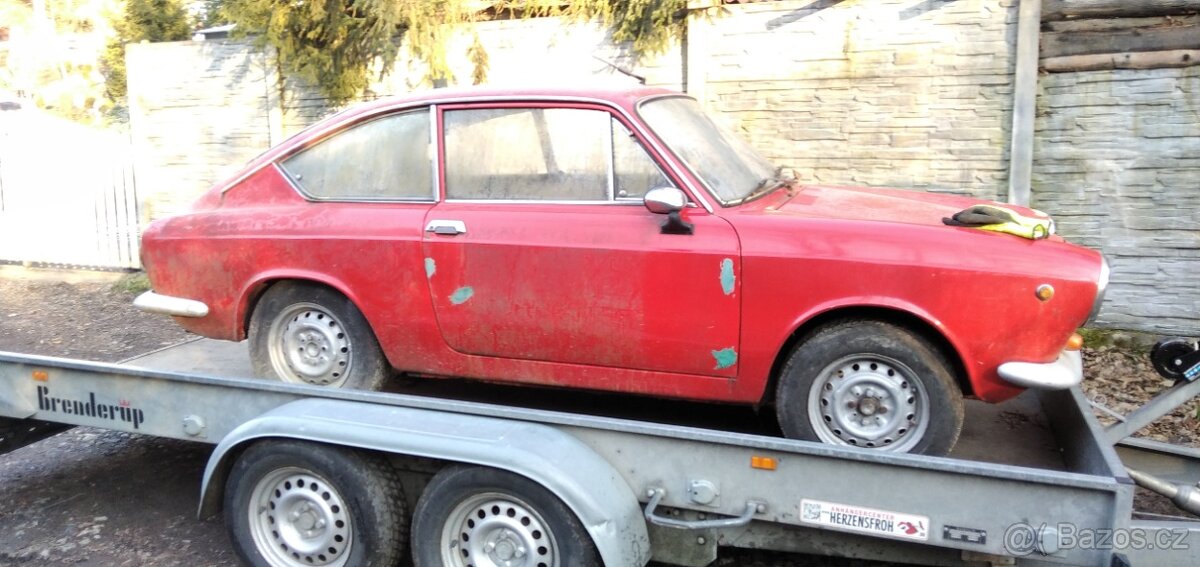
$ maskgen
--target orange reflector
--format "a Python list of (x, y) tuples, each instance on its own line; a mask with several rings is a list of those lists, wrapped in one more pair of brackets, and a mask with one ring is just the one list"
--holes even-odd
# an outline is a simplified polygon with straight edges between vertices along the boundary
[(1079, 334), (1075, 332), (1069, 339), (1066, 345), (1066, 350), (1074, 351), (1079, 350), (1083, 346), (1084, 338)]
[(777, 460), (771, 457), (757, 456), (751, 456), (751, 467), (756, 469), (767, 470), (776, 470), (777, 466)]
[(1047, 301), (1054, 297), (1055, 291), (1053, 287), (1049, 284), (1043, 284), (1038, 286), (1035, 292), (1038, 299), (1042, 301)]
[(36, 381), (48, 381), (49, 377), (48, 371), (42, 370), (36, 370), (32, 372), (32, 378)]

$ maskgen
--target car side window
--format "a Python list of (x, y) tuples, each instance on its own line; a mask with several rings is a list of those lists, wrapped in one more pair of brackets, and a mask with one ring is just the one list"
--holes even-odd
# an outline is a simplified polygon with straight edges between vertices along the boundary
[(284, 160), (281, 165), (303, 193), (312, 198), (322, 200), (433, 200), (432, 167), (429, 153), (430, 131), (429, 111), (424, 110), (391, 115), (370, 120), (338, 133)]
[(634, 199), (640, 201), (647, 191), (656, 187), (675, 186), (666, 177), (631, 132), (620, 122), (614, 118), (611, 121), (614, 171), (615, 195), (616, 199)]
[(444, 118), (445, 142), (446, 195), (452, 199), (607, 201), (609, 196), (608, 115), (602, 111), (561, 108), (498, 108), (447, 111)]

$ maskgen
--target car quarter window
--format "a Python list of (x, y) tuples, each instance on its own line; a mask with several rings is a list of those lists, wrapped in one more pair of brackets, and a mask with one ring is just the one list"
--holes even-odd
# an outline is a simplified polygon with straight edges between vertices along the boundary
[(304, 193), (313, 198), (327, 200), (433, 200), (431, 165), (429, 153), (430, 130), (429, 111), (423, 110), (376, 118), (342, 131), (284, 160), (281, 165)]
[(658, 187), (673, 185), (664, 175), (633, 134), (614, 117), (611, 122), (612, 132), (615, 196), (619, 199), (641, 199), (648, 190)]
[(446, 193), (448, 199), (539, 200), (600, 202), (621, 198), (638, 198), (656, 184), (665, 184), (661, 172), (627, 129), (605, 111), (567, 108), (492, 108), (448, 110), (444, 116)]

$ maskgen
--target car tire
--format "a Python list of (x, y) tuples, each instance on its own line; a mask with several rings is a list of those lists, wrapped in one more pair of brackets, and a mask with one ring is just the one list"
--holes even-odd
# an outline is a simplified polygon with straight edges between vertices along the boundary
[[(413, 517), (413, 559), (416, 567), (459, 567), (502, 564), (505, 559), (519, 565), (544, 565), (550, 567), (601, 567), (602, 563), (592, 538), (573, 513), (560, 499), (533, 481), (509, 472), (487, 467), (452, 465), (439, 472), (427, 486), (416, 506)], [(494, 545), (489, 553), (487, 545), (498, 541), (506, 542), (504, 549)]]
[(354, 566), (393, 567), (405, 556), (408, 530), (407, 504), (398, 473), (388, 462), (376, 455), (317, 443), (273, 440), (254, 444), (239, 457), (232, 468), (226, 488), (224, 505), (226, 522), (235, 551), (245, 564), (257, 567)]
[(944, 355), (926, 339), (899, 326), (881, 321), (855, 321), (827, 325), (809, 334), (789, 355), (779, 377), (776, 398), (776, 410), (781, 429), (787, 437), (887, 451), (945, 456), (954, 447), (961, 430), (964, 415), (962, 392)]
[(379, 390), (392, 371), (369, 324), (354, 304), (342, 294), (327, 287), (301, 282), (281, 282), (270, 287), (262, 296), (252, 314), (248, 332), (254, 372), (261, 377), (281, 379), (286, 382), (362, 390)]

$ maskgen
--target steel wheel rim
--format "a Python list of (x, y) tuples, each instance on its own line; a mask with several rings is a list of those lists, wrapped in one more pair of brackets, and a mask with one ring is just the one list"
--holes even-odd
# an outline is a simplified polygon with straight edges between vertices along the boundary
[(351, 366), (353, 351), (345, 325), (327, 309), (317, 304), (304, 302), (288, 306), (272, 321), (268, 336), (269, 353), (271, 362), (277, 376), (288, 382), (323, 386), (340, 387), (346, 383)]
[(330, 567), (342, 567), (348, 563), (353, 539), (353, 526), (344, 500), (338, 491), (324, 479), (304, 469), (289, 467), (270, 472), (255, 485), (251, 496), (248, 516), (251, 535), (261, 556), (273, 567), (319, 566)]
[(915, 372), (897, 360), (879, 355), (856, 354), (839, 359), (822, 369), (809, 392), (808, 414), (811, 427), (822, 442), (897, 452), (908, 452), (919, 443), (928, 429), (930, 418), (928, 392)]
[(522, 500), (507, 494), (491, 492), (474, 495), (459, 503), (450, 513), (443, 527), (440, 545), (443, 566), (459, 567), (560, 567), (560, 557), (555, 536), (538, 513)]

